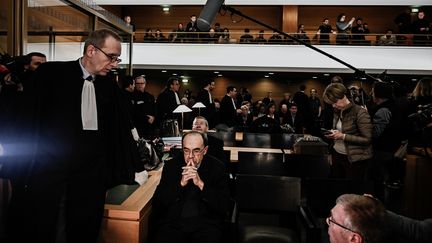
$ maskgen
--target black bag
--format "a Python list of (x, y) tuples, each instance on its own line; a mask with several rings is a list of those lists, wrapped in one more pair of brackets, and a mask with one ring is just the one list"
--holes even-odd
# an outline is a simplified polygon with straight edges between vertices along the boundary
[(137, 144), (139, 155), (140, 160), (144, 165), (145, 170), (149, 171), (154, 169), (158, 167), (162, 160), (163, 152), (163, 144), (161, 141), (155, 142), (141, 138), (137, 141)]

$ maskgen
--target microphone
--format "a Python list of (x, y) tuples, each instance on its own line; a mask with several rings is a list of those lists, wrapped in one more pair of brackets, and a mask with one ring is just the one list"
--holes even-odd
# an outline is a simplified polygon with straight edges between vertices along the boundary
[(201, 31), (209, 31), (209, 30), (214, 19), (220, 8), (224, 2), (224, 0), (207, 0), (206, 4), (201, 12), (199, 17), (197, 21), (197, 28)]

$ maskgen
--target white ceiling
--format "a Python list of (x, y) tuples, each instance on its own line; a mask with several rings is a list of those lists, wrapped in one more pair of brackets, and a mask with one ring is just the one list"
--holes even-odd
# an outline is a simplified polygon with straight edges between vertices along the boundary
[[(224, 2), (228, 5), (343, 5), (347, 6), (351, 5), (378, 6), (398, 6), (396, 5), (405, 6), (427, 6), (432, 5), (432, 0), (383, 0), (379, 1), (375, 0), (227, 0)], [(96, 3), (100, 5), (204, 5), (207, 0), (92, 0)]]

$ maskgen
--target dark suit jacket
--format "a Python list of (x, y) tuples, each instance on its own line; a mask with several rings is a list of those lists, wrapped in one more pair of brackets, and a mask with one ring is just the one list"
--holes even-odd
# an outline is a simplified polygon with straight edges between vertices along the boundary
[[(237, 119), (237, 114), (236, 109), (234, 109), (231, 97), (225, 95), (221, 101), (220, 108), (220, 115), (221, 113), (220, 121), (221, 119), (220, 123), (226, 124), (227, 126), (232, 127), (236, 125), (238, 120)], [(237, 108), (237, 103), (236, 106)]]
[(289, 111), (286, 115), (284, 120), (283, 121), (284, 124), (288, 124), (293, 128), (295, 129), (296, 134), (301, 134), (305, 133), (303, 131), (304, 126), (305, 126), (303, 117), (301, 114), (297, 113), (294, 120), (294, 123), (293, 123), (291, 114)]
[(181, 219), (181, 215), (185, 201), (185, 195), (187, 190), (198, 190), (199, 200), (198, 204), (199, 222), (216, 223), (220, 223), (223, 219), (228, 206), (229, 200), (228, 178), (226, 174), (224, 165), (219, 161), (206, 154), (198, 170), (199, 175), (204, 183), (204, 188), (202, 192), (190, 181), (186, 187), (181, 187), (180, 183), (182, 175), (182, 167), (186, 165), (182, 154), (173, 159), (165, 162), (160, 182), (153, 196), (152, 207), (153, 212), (151, 217), (156, 226), (173, 223), (177, 223)]
[[(178, 117), (174, 115), (173, 114), (173, 110), (175, 110), (178, 106), (176, 100), (174, 91), (167, 89), (165, 89), (158, 97), (156, 102), (158, 123), (168, 119), (172, 119)], [(180, 95), (179, 98), (180, 100)]]
[(210, 104), (209, 95), (208, 96), (208, 91), (204, 89), (203, 89), (198, 93), (197, 98), (197, 102), (201, 102), (207, 107), (205, 108), (201, 108), (201, 116), (205, 117), (208, 121), (209, 123), (209, 127), (214, 127), (215, 117), (215, 106), (214, 102)]
[(127, 112), (126, 102), (120, 89), (114, 79), (98, 76), (94, 82), (97, 103), (98, 121), (98, 131), (84, 131), (82, 127), (81, 114), (81, 94), (84, 81), (78, 60), (66, 62), (50, 62), (43, 64), (37, 69), (35, 78), (36, 88), (35, 114), (34, 121), (36, 125), (34, 166), (32, 173), (35, 177), (50, 183), (63, 180), (87, 168), (89, 161), (100, 161), (102, 165), (100, 169), (105, 172), (105, 179), (108, 187), (122, 183), (132, 183), (134, 179), (134, 172), (142, 169), (138, 164), (136, 147), (130, 131), (132, 124)]

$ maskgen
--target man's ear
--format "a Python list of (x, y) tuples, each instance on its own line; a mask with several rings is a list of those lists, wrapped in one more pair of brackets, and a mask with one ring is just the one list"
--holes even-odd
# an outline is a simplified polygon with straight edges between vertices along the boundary
[(357, 243), (362, 243), (363, 241), (363, 239), (361, 235), (357, 233), (352, 232), (354, 233), (351, 234), (350, 241), (350, 242)]
[(206, 154), (208, 150), (208, 146), (207, 145), (204, 149), (203, 154), (205, 155)]

